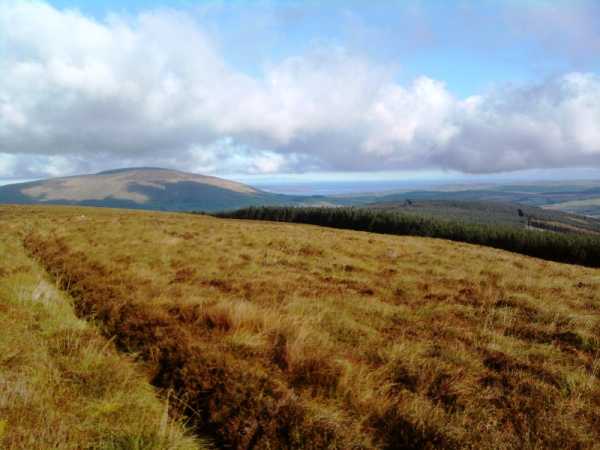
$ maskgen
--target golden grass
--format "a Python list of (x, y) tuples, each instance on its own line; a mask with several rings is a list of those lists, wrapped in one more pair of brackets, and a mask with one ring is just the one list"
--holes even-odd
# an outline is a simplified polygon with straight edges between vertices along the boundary
[(44, 271), (28, 258), (16, 233), (22, 230), (15, 223), (6, 220), (3, 209), (0, 218), (0, 256), (0, 448), (4, 450), (89, 449), (195, 449), (204, 448), (199, 441), (183, 433), (183, 427), (168, 416), (169, 403), (159, 399), (139, 369), (133, 362), (116, 352), (111, 344), (103, 338), (88, 324), (75, 316), (70, 299), (51, 283)]
[(0, 208), (0, 213), (22, 233), (26, 246), (74, 297), (80, 315), (94, 318), (122, 350), (136, 352), (152, 371), (154, 384), (174, 393), (200, 430), (211, 433), (219, 443), (242, 448), (594, 448), (600, 440), (600, 271), (549, 262), (492, 249), (432, 239), (388, 236), (291, 224), (224, 220), (201, 216), (76, 208)]

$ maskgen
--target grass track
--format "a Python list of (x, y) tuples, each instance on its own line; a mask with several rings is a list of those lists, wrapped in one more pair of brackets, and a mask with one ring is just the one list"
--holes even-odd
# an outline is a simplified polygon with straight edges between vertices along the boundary
[(181, 424), (168, 418), (168, 403), (159, 400), (140, 369), (132, 360), (121, 355), (90, 325), (75, 316), (71, 300), (54, 285), (42, 268), (27, 257), (19, 237), (23, 232), (23, 223), (11, 216), (12, 209), (0, 208), (0, 332), (0, 448), (4, 450), (91, 449), (105, 450), (116, 449), (166, 449), (189, 450), (205, 448), (200, 442), (184, 433)]

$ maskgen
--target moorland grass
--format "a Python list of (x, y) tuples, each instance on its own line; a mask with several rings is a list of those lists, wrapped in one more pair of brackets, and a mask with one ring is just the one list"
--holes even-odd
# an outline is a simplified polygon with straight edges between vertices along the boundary
[(600, 441), (600, 276), (599, 270), (554, 263), (494, 249), (436, 239), (384, 235), (295, 224), (220, 219), (193, 215), (75, 208), (20, 207), (12, 220), (23, 230), (24, 245), (74, 298), (79, 315), (93, 318), (122, 351), (135, 352), (151, 372), (154, 385), (172, 391), (180, 409), (196, 421), (197, 429), (213, 436), (220, 445), (243, 448), (592, 448)]
[(0, 213), (0, 342), (0, 448), (4, 450), (91, 449), (194, 449), (205, 448), (200, 441), (185, 433), (182, 424), (171, 419), (168, 414), (168, 402), (160, 399), (133, 361), (117, 353), (112, 344), (105, 339), (90, 325), (76, 317), (70, 299), (55, 286), (44, 271), (26, 255), (19, 237), (23, 231), (22, 224), (9, 220), (6, 207)]
[(431, 237), (492, 247), (552, 261), (576, 264), (592, 267), (600, 267), (600, 238), (597, 234), (565, 233), (574, 229), (564, 225), (531, 219), (530, 224), (539, 228), (533, 229), (522, 229), (517, 226), (470, 223), (459, 220), (448, 220), (409, 213), (362, 208), (289, 207), (267, 206), (265, 207), (250, 207), (232, 211), (217, 213), (215, 217), (241, 219), (266, 220), (308, 224), (388, 234)]

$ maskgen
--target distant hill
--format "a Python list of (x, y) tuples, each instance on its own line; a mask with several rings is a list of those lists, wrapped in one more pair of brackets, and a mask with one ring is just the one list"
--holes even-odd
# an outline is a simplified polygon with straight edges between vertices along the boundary
[(128, 168), (101, 172), (95, 174), (57, 178), (33, 182), (14, 184), (0, 187), (0, 203), (33, 204), (63, 204), (87, 206), (121, 207), (136, 209), (163, 210), (177, 211), (192, 210), (212, 211), (237, 208), (251, 205), (293, 203), (302, 201), (302, 198), (265, 192), (243, 184), (220, 178), (158, 168)]
[(364, 205), (370, 209), (398, 212), (418, 216), (449, 220), (458, 220), (469, 223), (488, 225), (498, 225), (515, 226), (519, 228), (540, 229), (558, 232), (600, 234), (600, 220), (594, 218), (571, 214), (560, 211), (514, 203), (494, 201), (468, 200), (415, 200), (407, 199), (403, 201), (385, 201)]
[(582, 215), (590, 217), (600, 218), (600, 187), (597, 182), (583, 182), (567, 182), (551, 184), (511, 185), (489, 185), (481, 187), (464, 185), (449, 186), (444, 189), (434, 190), (419, 190), (398, 192), (381, 195), (372, 195), (354, 196), (354, 201), (362, 200), (362, 204), (371, 203), (401, 203), (407, 200), (420, 201), (455, 201), (496, 202), (517, 204)]

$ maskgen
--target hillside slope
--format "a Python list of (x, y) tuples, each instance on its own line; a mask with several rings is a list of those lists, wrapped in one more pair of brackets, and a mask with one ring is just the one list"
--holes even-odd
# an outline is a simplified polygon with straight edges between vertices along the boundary
[(258, 190), (246, 185), (224, 179), (159, 168), (131, 168), (101, 172), (96, 174), (59, 178), (4, 186), (0, 187), (0, 203), (24, 204), (62, 204), (176, 211), (181, 210), (199, 210), (212, 211), (265, 203), (278, 203), (281, 196)]
[(150, 368), (155, 386), (171, 389), (199, 428), (226, 446), (245, 448), (593, 448), (600, 439), (600, 270), (543, 261), (502, 251), (436, 239), (379, 235), (305, 225), (217, 219), (204, 216), (85, 208), (3, 207), (0, 212), (23, 230), (25, 246), (73, 296), (81, 317), (94, 317), (122, 351), (134, 351)]
[(491, 247), (557, 262), (576, 264), (592, 267), (600, 267), (600, 236), (588, 232), (584, 233), (564, 232), (558, 233), (553, 231), (566, 228), (564, 224), (543, 222), (538, 219), (528, 219), (529, 223), (537, 225), (535, 229), (527, 229), (512, 225), (503, 225), (499, 219), (496, 224), (485, 224), (469, 223), (464, 220), (450, 220), (419, 214), (398, 213), (393, 210), (361, 208), (294, 207), (266, 206), (264, 207), (252, 207), (214, 214), (215, 217), (236, 219), (267, 220), (282, 222), (306, 224), (394, 235), (430, 237)]

